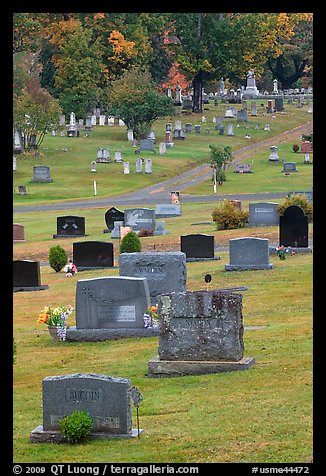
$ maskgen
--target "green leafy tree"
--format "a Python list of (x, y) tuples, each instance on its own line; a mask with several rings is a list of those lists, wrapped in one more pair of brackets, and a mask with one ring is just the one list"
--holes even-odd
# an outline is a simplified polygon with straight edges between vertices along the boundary
[(216, 172), (216, 179), (219, 184), (222, 185), (226, 177), (225, 173), (226, 169), (226, 164), (231, 160), (232, 156), (232, 150), (230, 146), (225, 146), (209, 144), (209, 148), (211, 149), (211, 163), (210, 161), (211, 166)]
[(37, 76), (30, 80), (28, 87), (23, 89), (21, 95), (14, 100), (13, 115), (13, 121), (14, 129), (20, 131), (24, 139), (23, 144), (23, 150), (30, 150), (33, 136), (35, 139), (36, 147), (39, 147), (43, 140), (46, 133), (53, 128), (59, 127), (59, 120), (61, 109), (58, 100), (52, 98), (48, 91), (40, 87)]
[(144, 137), (148, 134), (153, 123), (160, 117), (174, 115), (174, 108), (172, 99), (160, 93), (147, 69), (135, 66), (124, 72), (120, 78), (112, 82), (109, 95), (109, 112), (114, 115), (119, 117), (124, 121), (128, 128), (132, 129), (137, 139)]

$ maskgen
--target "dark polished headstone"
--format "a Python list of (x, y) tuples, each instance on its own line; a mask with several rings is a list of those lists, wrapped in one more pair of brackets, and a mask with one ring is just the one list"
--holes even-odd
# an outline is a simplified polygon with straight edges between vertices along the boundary
[(77, 242), (73, 243), (73, 260), (76, 266), (79, 271), (85, 269), (99, 268), (114, 267), (114, 252), (113, 243), (104, 242), (98, 241), (85, 241), (83, 242)]
[(28, 291), (48, 289), (48, 285), (41, 285), (40, 264), (38, 261), (24, 260), (13, 260), (13, 291)]
[(64, 216), (60, 217), (57, 217), (57, 234), (53, 234), (53, 238), (74, 237), (85, 236), (85, 218), (78, 216)]
[(308, 217), (300, 206), (296, 205), (291, 205), (285, 209), (284, 213), (280, 217), (279, 240), (279, 244), (284, 246), (299, 247), (308, 247)]
[(114, 222), (117, 221), (124, 221), (124, 212), (123, 212), (115, 207), (110, 207), (105, 214), (105, 222), (107, 226), (107, 229), (102, 231), (105, 233), (110, 232), (114, 229)]

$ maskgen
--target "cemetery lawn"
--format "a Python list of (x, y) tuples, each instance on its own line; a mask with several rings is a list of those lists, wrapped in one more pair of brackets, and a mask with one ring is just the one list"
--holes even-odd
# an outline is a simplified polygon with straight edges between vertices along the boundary
[[(201, 124), (201, 133), (188, 133), (185, 140), (174, 140), (174, 147), (167, 150), (166, 156), (159, 155), (159, 144), (165, 140), (165, 124), (171, 121), (173, 129), (177, 116), (157, 120), (153, 127), (156, 136), (155, 153), (146, 151), (135, 155), (135, 149), (127, 139), (126, 126), (95, 126), (87, 138), (82, 130), (79, 137), (64, 137), (47, 135), (41, 145), (38, 158), (34, 158), (34, 152), (18, 155), (16, 169), (13, 175), (14, 205), (44, 204), (53, 202), (94, 199), (94, 179), (96, 183), (96, 198), (117, 197), (122, 194), (135, 191), (168, 179), (202, 164), (207, 164), (210, 160), (209, 144), (218, 144), (232, 147), (232, 152), (268, 139), (272, 140), (275, 136), (304, 124), (311, 124), (308, 128), (312, 133), (312, 117), (307, 111), (306, 107), (298, 108), (292, 104), (285, 104), (285, 112), (263, 115), (257, 104), (258, 117), (250, 117), (250, 102), (248, 102), (248, 124), (240, 123), (236, 128), (237, 120), (224, 118), (225, 105), (220, 104), (216, 107), (211, 103), (205, 107), (206, 124), (201, 122), (202, 114), (189, 114), (181, 117), (183, 127), (189, 121), (194, 131), (194, 124)], [(242, 162), (252, 164), (253, 174), (243, 174), (233, 173), (234, 167), (230, 168), (225, 182), (217, 193), (247, 193), (311, 189), (313, 165), (303, 165), (304, 154), (292, 152), (293, 143), (300, 145), (300, 134), (289, 135), (287, 143), (279, 146), (280, 164), (268, 162), (269, 147), (265, 146), (259, 151), (246, 155)], [(53, 182), (49, 183), (32, 183), (34, 165), (46, 165), (50, 167), (50, 172)], [(98, 148), (109, 148), (112, 163), (96, 163), (97, 173), (91, 172), (91, 162), (96, 160)], [(136, 173), (136, 161), (139, 157), (152, 159), (152, 173)], [(187, 193), (198, 194), (212, 193), (212, 182), (208, 180), (195, 187), (183, 190)], [(296, 162), (298, 171), (287, 176), (282, 173), (281, 159)], [(124, 161), (130, 163), (130, 175), (123, 174), (123, 164), (113, 162), (116, 149), (122, 151)], [(219, 135), (212, 118), (222, 115), (225, 128), (225, 135)], [(234, 137), (227, 136), (227, 123), (233, 123)], [(18, 194), (18, 185), (26, 185), (27, 195)], [(264, 131), (265, 123), (270, 123), (271, 131)], [(246, 133), (250, 133), (250, 139), (245, 138)], [(238, 110), (241, 105), (234, 105)], [(313, 153), (309, 158), (313, 161)], [(255, 128), (258, 123), (260, 128)]]
[[(216, 203), (182, 204), (182, 217), (164, 219), (169, 235), (141, 238), (142, 250), (173, 251), (180, 250), (180, 235), (192, 233), (214, 234), (220, 260), (187, 263), (187, 289), (191, 291), (205, 289), (204, 275), (209, 273), (213, 276), (209, 289), (238, 286), (249, 286), (243, 293), (244, 357), (255, 357), (256, 364), (248, 371), (170, 378), (150, 378), (146, 376), (148, 361), (157, 355), (158, 338), (132, 338), (100, 342), (54, 342), (44, 326), (36, 323), (39, 313), (44, 306), (75, 305), (76, 280), (105, 276), (119, 276), (118, 267), (105, 270), (82, 271), (69, 280), (62, 272), (56, 273), (45, 263), (41, 267), (41, 282), (50, 286), (42, 291), (14, 293), (14, 336), (17, 347), (16, 362), (13, 367), (14, 377), (14, 463), (90, 463), (94, 462), (131, 463), (194, 463), (207, 462), (308, 463), (313, 461), (312, 430), (312, 283), (313, 253), (295, 254), (282, 261), (275, 255), (269, 257), (274, 266), (271, 270), (226, 272), (224, 267), (228, 262), (228, 239), (252, 235), (270, 239), (271, 243), (278, 243), (278, 227), (244, 228), (233, 230), (217, 231), (214, 224), (191, 225), (200, 221), (211, 221), (211, 212)], [(42, 423), (42, 379), (48, 376), (75, 373), (95, 373), (127, 378), (140, 389), (144, 399), (139, 408), (140, 428), (145, 429), (140, 438), (86, 441), (81, 444), (36, 444), (29, 441), (29, 433)], [(52, 240), (52, 234), (56, 232), (56, 212), (35, 212), (15, 215), (15, 222), (25, 224), (25, 243), (14, 243), (14, 259), (31, 259), (47, 261), (50, 247), (60, 243), (71, 255), (73, 239)], [(72, 210), (68, 213), (86, 216), (87, 237), (78, 239), (110, 241), (103, 233), (105, 207), (88, 210)], [(118, 240), (113, 240), (116, 260), (118, 259)], [(133, 407), (133, 428), (137, 428), (136, 413)], [(312, 239), (313, 226), (309, 223), (309, 239)], [(69, 320), (69, 325), (75, 325), (74, 312)], [(243, 209), (247, 209), (249, 203), (243, 202)]]

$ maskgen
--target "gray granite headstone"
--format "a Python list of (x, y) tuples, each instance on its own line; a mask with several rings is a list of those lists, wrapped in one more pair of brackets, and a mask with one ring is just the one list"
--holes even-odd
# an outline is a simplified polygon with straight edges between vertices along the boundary
[(224, 266), (227, 271), (240, 270), (253, 270), (270, 269), (274, 266), (269, 263), (269, 240), (267, 239), (248, 237), (243, 238), (229, 239), (229, 253), (230, 263)]
[(155, 210), (148, 208), (132, 208), (130, 209), (126, 209), (124, 213), (124, 220), (125, 226), (131, 226), (132, 230), (136, 232), (142, 229), (155, 229)]
[(50, 167), (48, 166), (34, 166), (33, 169), (33, 175), (32, 182), (41, 183), (49, 183), (54, 181), (51, 177), (50, 172)]
[(158, 218), (164, 218), (181, 216), (181, 205), (179, 204), (159, 204), (156, 206), (155, 213), (155, 217)]
[(155, 335), (155, 331), (150, 331), (144, 327), (144, 321), (143, 316), (150, 303), (150, 298), (147, 281), (142, 277), (116, 277), (111, 276), (107, 277), (78, 280), (76, 287), (76, 327), (72, 326), (67, 329), (66, 339), (69, 341), (95, 341), (127, 337), (134, 337)]
[(174, 292), (160, 295), (158, 299), (159, 330), (159, 337), (158, 356), (148, 362), (148, 376), (153, 377), (167, 377), (222, 372), (227, 371), (248, 369), (255, 361), (251, 358), (244, 359), (242, 304), (242, 295), (219, 290), (214, 291)]
[(279, 214), (277, 211), (278, 203), (266, 202), (259, 202), (255, 203), (249, 203), (249, 213), (248, 226), (268, 226), (279, 225)]
[(177, 291), (186, 291), (186, 280), (187, 276), (186, 267), (186, 254), (182, 252), (141, 252), (137, 253), (122, 253), (119, 257), (119, 272), (120, 276), (130, 276), (146, 278), (148, 284), (151, 300), (153, 304), (157, 302), (157, 296), (162, 293)]
[(144, 328), (143, 315), (149, 303), (149, 297), (148, 286), (145, 278), (141, 277), (116, 277), (110, 276), (107, 277), (78, 280), (76, 288), (76, 325), (77, 329), (106, 329), (110, 328), (114, 329), (119, 328)]
[(294, 162), (289, 162), (283, 161), (283, 167), (282, 171), (283, 173), (296, 172), (298, 171), (296, 167), (296, 163)]
[(42, 382), (43, 408), (43, 424), (31, 432), (30, 437), (31, 442), (58, 442), (65, 441), (64, 437), (60, 430), (59, 421), (66, 416), (70, 415), (75, 411), (83, 411), (89, 414), (93, 422), (93, 426), (89, 438), (97, 438), (132, 437), (138, 434), (132, 427), (131, 383), (129, 379), (98, 374), (86, 373), (84, 374), (71, 374), (45, 377)]

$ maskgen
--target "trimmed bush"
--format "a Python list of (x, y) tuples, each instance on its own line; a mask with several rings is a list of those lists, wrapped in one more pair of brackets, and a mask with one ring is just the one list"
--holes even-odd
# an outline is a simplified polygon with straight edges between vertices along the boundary
[(234, 229), (244, 227), (248, 220), (249, 216), (249, 212), (236, 209), (233, 203), (225, 200), (222, 204), (215, 208), (212, 213), (212, 219), (216, 224), (218, 229), (224, 230), (227, 229)]
[(84, 411), (75, 411), (58, 422), (60, 430), (63, 434), (69, 443), (77, 443), (87, 438), (93, 427), (93, 422), (88, 412)]
[(301, 194), (297, 194), (297, 195), (288, 196), (278, 205), (277, 210), (280, 215), (283, 215), (286, 208), (292, 205), (299, 205), (304, 211), (304, 212), (308, 217), (308, 223), (312, 222), (313, 218), (313, 206), (312, 202), (309, 202), (309, 201), (305, 195)]
[(67, 263), (68, 259), (66, 251), (65, 251), (61, 245), (56, 245), (58, 246), (51, 247), (49, 253), (49, 261), (50, 267), (56, 271), (56, 272), (60, 272)]
[(299, 150), (299, 146), (297, 144), (293, 144), (293, 150), (296, 154)]
[(130, 231), (125, 235), (121, 241), (120, 246), (120, 253), (127, 253), (140, 252), (141, 250), (141, 244), (140, 239), (136, 233), (132, 231)]

